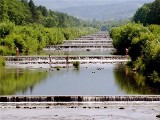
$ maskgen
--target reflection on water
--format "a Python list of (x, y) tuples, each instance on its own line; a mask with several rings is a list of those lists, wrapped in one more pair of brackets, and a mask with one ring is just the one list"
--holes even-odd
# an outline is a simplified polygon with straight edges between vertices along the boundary
[[(58, 71), (55, 69), (48, 71), (48, 76), (45, 81), (46, 82), (41, 83), (35, 87), (34, 88), (32, 94), (33, 95), (114, 95), (118, 94), (123, 95), (123, 94), (115, 85), (113, 74), (114, 65), (110, 64), (108, 64), (101, 70), (98, 69), (101, 66), (92, 65), (81, 66), (78, 70), (74, 68), (62, 69), (59, 71)], [(17, 93), (17, 95), (30, 95), (30, 93), (31, 92), (27, 91), (24, 93)], [(101, 65), (102, 68), (104, 66), (102, 65)]]
[(40, 81), (44, 79), (45, 77), (46, 79), (46, 72), (31, 70), (16, 68), (17, 69), (12, 68), (14, 69), (5, 68), (1, 68), (0, 71), (0, 95), (13, 95), (17, 93), (18, 92), (26, 93), (24, 92), (28, 89), (29, 89), (31, 93), (33, 89), (36, 84), (40, 83)]
[(122, 92), (123, 90), (126, 94), (130, 94), (135, 95), (137, 94), (142, 95), (160, 95), (160, 82), (154, 82), (154, 80), (152, 80), (141, 75), (132, 71), (131, 69), (126, 66), (119, 66), (119, 64), (116, 68), (116, 70), (114, 72), (115, 79), (117, 84), (121, 90)]
[(72, 68), (68, 68), (60, 69), (60, 71), (58, 71), (54, 68), (50, 69), (52, 70), (47, 69), (43, 69), (39, 70), (37, 69), (31, 70), (19, 68), (13, 69), (8, 68), (0, 69), (0, 95), (102, 95), (100, 96), (107, 95), (135, 95), (139, 94), (143, 95), (147, 94), (152, 95), (156, 95), (160, 94), (160, 83), (158, 82), (154, 82), (151, 80), (147, 79), (144, 77), (132, 72), (131, 70), (123, 65), (103, 64), (95, 65), (91, 64), (93, 65), (86, 65), (82, 66), (78, 69)]

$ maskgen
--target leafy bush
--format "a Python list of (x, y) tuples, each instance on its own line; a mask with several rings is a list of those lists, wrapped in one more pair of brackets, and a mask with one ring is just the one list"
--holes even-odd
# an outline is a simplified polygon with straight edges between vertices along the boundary
[(130, 23), (123, 26), (117, 27), (112, 29), (110, 33), (112, 38), (113, 38), (113, 44), (116, 49), (117, 49), (118, 53), (124, 55), (125, 53), (125, 48), (128, 48), (128, 53), (134, 63), (134, 65), (133, 65), (135, 69), (143, 73), (153, 73), (153, 71), (157, 71), (160, 74), (158, 71), (160, 71), (160, 41), (159, 35), (160, 37), (160, 26), (156, 25), (151, 25), (147, 27), (143, 26), (142, 24)]

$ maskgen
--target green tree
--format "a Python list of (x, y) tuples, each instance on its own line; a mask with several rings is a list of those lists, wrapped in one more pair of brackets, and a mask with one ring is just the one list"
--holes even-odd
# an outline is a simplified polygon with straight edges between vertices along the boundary
[(32, 18), (31, 22), (37, 22), (38, 17), (38, 13), (37, 13), (35, 4), (34, 4), (33, 0), (30, 0), (29, 2), (29, 6), (31, 14), (32, 14)]
[(148, 4), (144, 4), (141, 8), (139, 8), (133, 18), (133, 21), (138, 22), (140, 22), (144, 24), (144, 25), (151, 24), (160, 24), (160, 0), (156, 0), (153, 2)]
[(0, 23), (0, 38), (4, 38), (12, 32), (14, 28), (14, 24), (10, 22), (2, 22), (4, 23)]
[(26, 7), (24, 3), (23, 5), (23, 3), (16, 0), (12, 0), (12, 1), (8, 3), (8, 11), (7, 11), (10, 22), (11, 21), (17, 25), (21, 25), (27, 23), (30, 19), (31, 17), (30, 12), (27, 7), (27, 5)]
[(147, 3), (149, 4), (145, 4), (140, 8), (138, 9), (133, 18), (133, 19), (137, 24), (139, 22), (144, 24), (145, 25), (150, 23), (150, 19), (149, 15), (151, 11), (150, 7), (151, 9), (151, 3)]
[(7, 11), (8, 9), (7, 2), (9, 1), (5, 0), (0, 0), (0, 21), (4, 21), (8, 19)]

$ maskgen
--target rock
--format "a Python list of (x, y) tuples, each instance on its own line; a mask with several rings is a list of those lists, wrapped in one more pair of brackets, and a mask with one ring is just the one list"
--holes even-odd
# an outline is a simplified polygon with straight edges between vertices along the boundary
[(160, 115), (156, 115), (157, 118), (160, 118)]
[(126, 109), (124, 107), (120, 107), (119, 109)]
[(18, 105), (16, 105), (16, 108), (22, 108)]
[(28, 107), (24, 107), (24, 109), (30, 108)]

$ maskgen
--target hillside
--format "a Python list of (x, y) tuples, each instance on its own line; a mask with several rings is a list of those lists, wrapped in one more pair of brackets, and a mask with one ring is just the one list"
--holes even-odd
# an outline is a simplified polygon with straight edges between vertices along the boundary
[(124, 0), (120, 2), (121, 1), (116, 0), (111, 2), (111, 1), (107, 3), (108, 2), (101, 2), (98, 4), (97, 2), (93, 2), (90, 6), (88, 2), (87, 1), (85, 6), (83, 3), (83, 0), (82, 2), (79, 6), (75, 6), (66, 8), (57, 9), (57, 11), (67, 13), (76, 17), (86, 19), (94, 19), (106, 21), (111, 19), (116, 20), (121, 19), (125, 19), (133, 16), (137, 9), (143, 5), (145, 3), (147, 3), (152, 1), (154, 0), (129, 0), (131, 1)]

